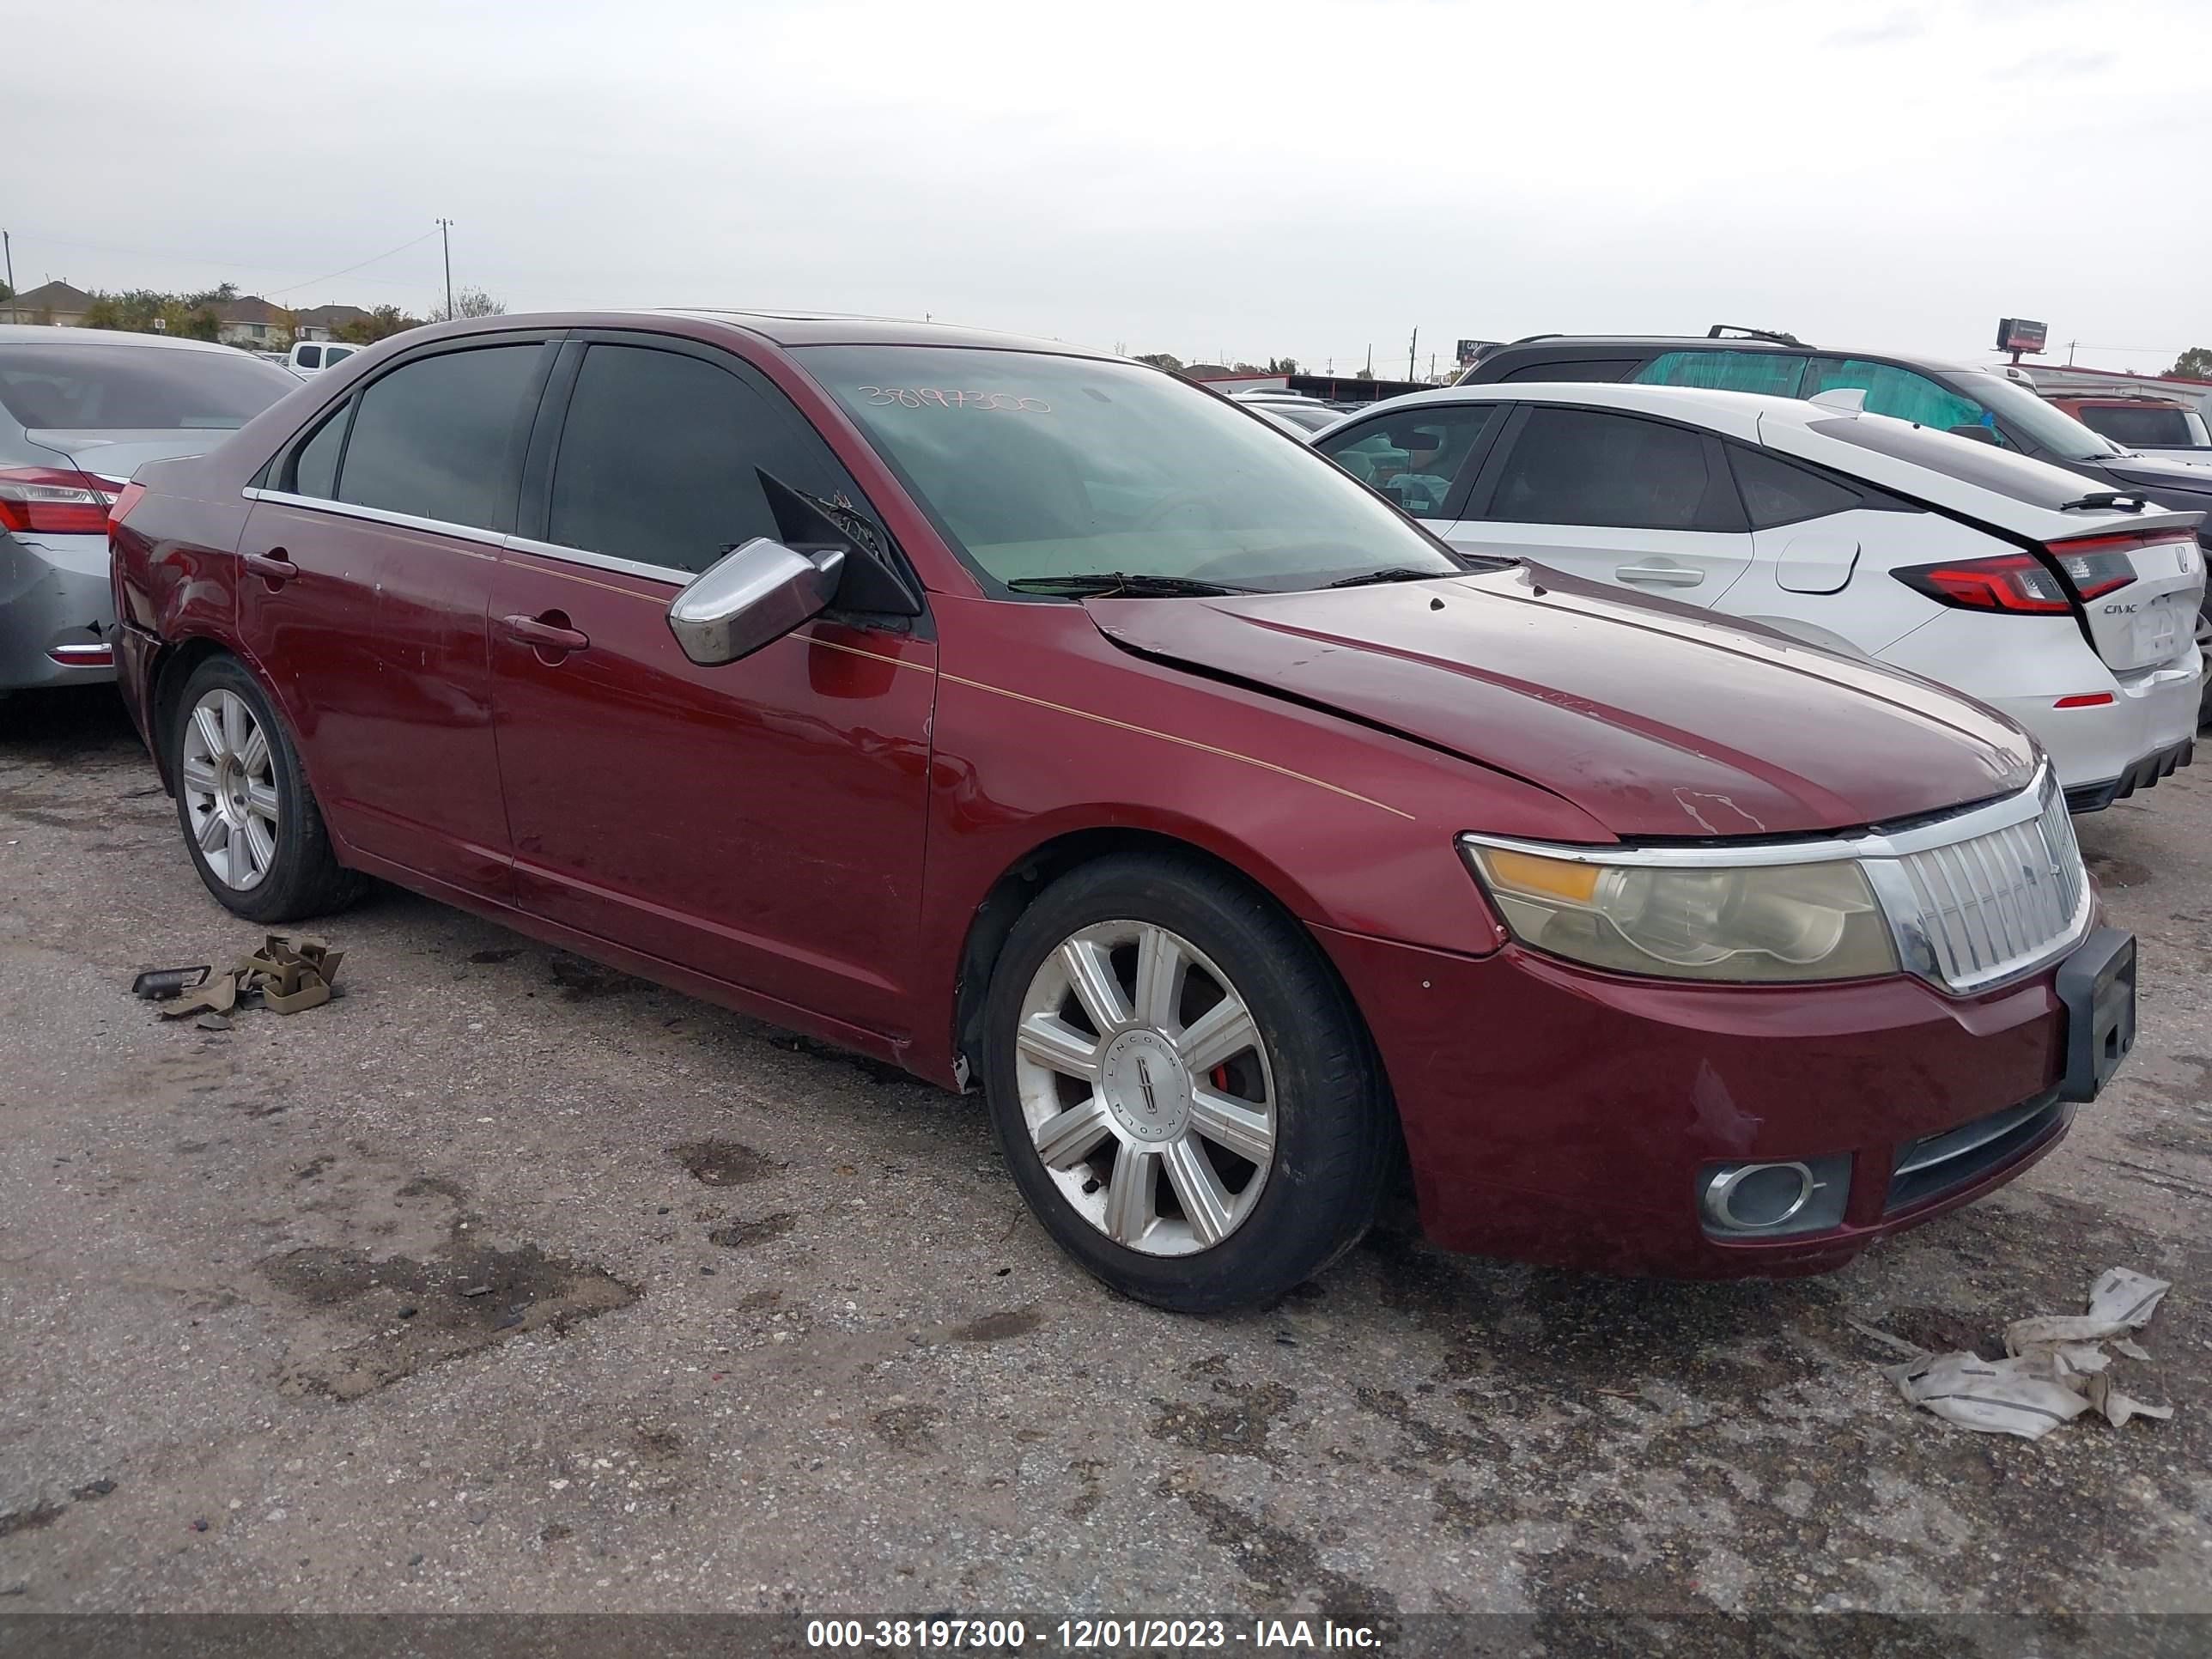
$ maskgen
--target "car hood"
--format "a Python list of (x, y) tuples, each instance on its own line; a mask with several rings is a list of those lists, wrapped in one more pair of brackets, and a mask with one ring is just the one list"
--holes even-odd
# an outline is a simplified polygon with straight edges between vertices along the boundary
[(25, 434), (28, 441), (66, 457), (82, 471), (121, 482), (130, 482), (139, 466), (149, 462), (205, 454), (228, 442), (234, 434), (230, 428), (137, 430), (87, 430), (30, 429)]
[(2000, 715), (1942, 688), (1761, 630), (1724, 625), (1680, 605), (1645, 601), (1523, 566), (1495, 574), (1350, 589), (1191, 599), (1097, 599), (1085, 605), (1096, 625), (1115, 643), (1193, 671), (1319, 706), (1526, 780), (1571, 800), (1620, 838), (1764, 836), (1841, 830), (1921, 815), (2023, 788), (2038, 764), (2032, 739)]
[(2101, 459), (2098, 464), (2109, 475), (2127, 483), (2142, 486), (2162, 501), (2187, 507), (2212, 507), (2212, 470), (2202, 465), (2133, 453), (2126, 455)]

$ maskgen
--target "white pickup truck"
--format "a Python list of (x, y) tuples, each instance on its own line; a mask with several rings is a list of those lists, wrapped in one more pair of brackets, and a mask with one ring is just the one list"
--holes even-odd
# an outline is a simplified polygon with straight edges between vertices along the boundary
[(364, 348), (355, 344), (329, 341), (303, 341), (294, 343), (283, 361), (286, 366), (302, 376), (312, 375), (335, 365), (344, 358)]

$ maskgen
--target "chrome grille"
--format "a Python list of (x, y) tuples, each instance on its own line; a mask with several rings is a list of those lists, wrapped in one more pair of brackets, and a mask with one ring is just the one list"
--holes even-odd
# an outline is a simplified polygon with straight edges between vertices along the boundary
[(2046, 780), (2037, 813), (1957, 840), (1917, 847), (1893, 859), (1867, 861), (1909, 967), (1960, 991), (1985, 987), (2039, 965), (2078, 936), (2087, 909), (2087, 881), (2062, 793)]

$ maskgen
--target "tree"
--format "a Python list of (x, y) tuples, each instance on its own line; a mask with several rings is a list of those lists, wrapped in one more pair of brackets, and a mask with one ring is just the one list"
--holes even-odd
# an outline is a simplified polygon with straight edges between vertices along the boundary
[(430, 321), (450, 321), (455, 317), (465, 319), (500, 316), (507, 313), (507, 303), (490, 295), (480, 288), (464, 288), (459, 292), (450, 312), (444, 307), (433, 307)]
[(2172, 375), (2186, 378), (2212, 380), (2212, 347), (2200, 347), (2189, 348), (2179, 355), (2169, 372)]
[(337, 330), (337, 337), (347, 343), (362, 345), (373, 344), (392, 335), (421, 325), (421, 320), (404, 313), (396, 307), (386, 305), (373, 308), (365, 316), (349, 320)]
[(1295, 375), (1301, 372), (1295, 358), (1285, 356), (1280, 358), (1270, 357), (1266, 372), (1272, 374)]
[(1134, 361), (1173, 372), (1181, 370), (1184, 365), (1181, 360), (1171, 354), (1164, 352), (1139, 355)]

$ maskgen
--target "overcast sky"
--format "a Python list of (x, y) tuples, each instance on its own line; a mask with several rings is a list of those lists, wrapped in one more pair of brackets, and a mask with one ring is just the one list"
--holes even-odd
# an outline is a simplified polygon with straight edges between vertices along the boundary
[(228, 279), (287, 304), (393, 302), (419, 313), (442, 295), (435, 217), (453, 219), (453, 275), (523, 309), (601, 304), (768, 305), (922, 315), (1190, 358), (1271, 355), (1401, 374), (1416, 326), (1421, 368), (1459, 337), (1615, 329), (1699, 332), (1717, 320), (1788, 329), (1811, 341), (1986, 357), (2001, 313), (2047, 319), (2058, 360), (2153, 369), (2212, 336), (2212, 4), (2190, 0), (1920, 0), (1920, 3), (1461, 3), (1459, 0), (725, 0), (350, 5), (109, 0), (21, 9), (9, 24), (0, 202), (19, 285), (200, 287)]

